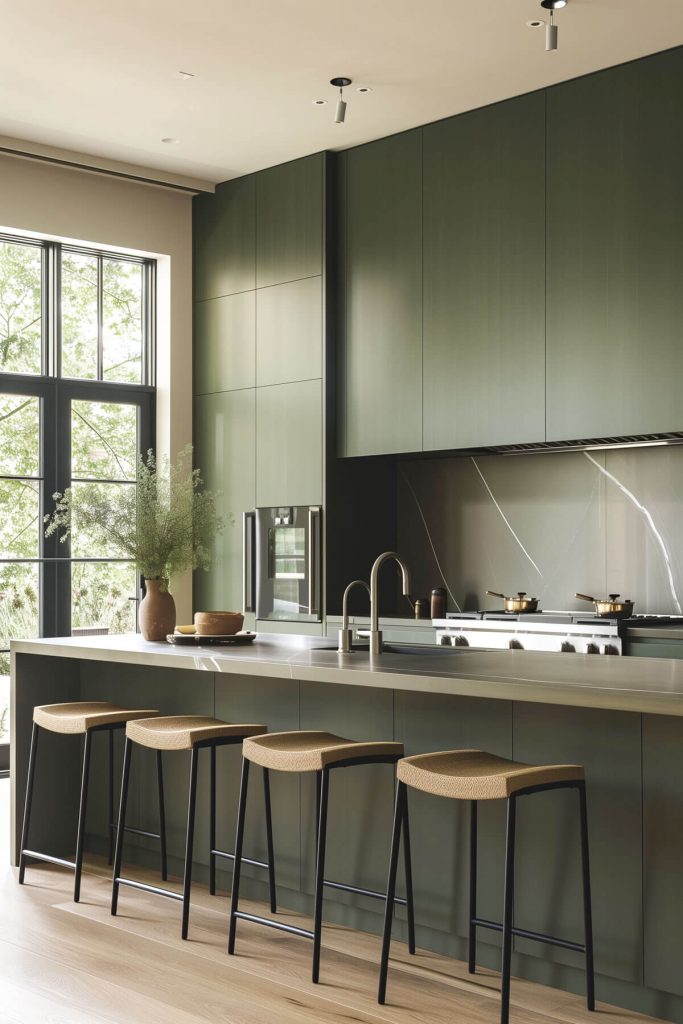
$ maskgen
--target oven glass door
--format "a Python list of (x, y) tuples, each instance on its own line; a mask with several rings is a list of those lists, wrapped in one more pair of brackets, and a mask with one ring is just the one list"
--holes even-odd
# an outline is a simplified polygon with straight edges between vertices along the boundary
[(320, 621), (319, 583), (320, 579), (320, 509), (301, 507), (257, 509), (257, 618), (288, 621)]

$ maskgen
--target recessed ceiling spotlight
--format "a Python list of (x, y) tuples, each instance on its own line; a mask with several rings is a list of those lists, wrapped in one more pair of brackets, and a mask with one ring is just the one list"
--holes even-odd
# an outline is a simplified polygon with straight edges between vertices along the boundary
[(361, 86), (357, 87), (357, 92), (362, 94), (366, 94), (372, 92), (372, 88), (365, 86)]
[(170, 145), (178, 144), (180, 140), (176, 138), (172, 137), (165, 137), (161, 139), (162, 143)]
[(179, 70), (176, 74), (176, 78), (183, 80), (190, 80), (196, 77), (193, 73), (190, 73), (185, 71)]
[(352, 80), (347, 77), (341, 76), (330, 79), (330, 84), (335, 87), (339, 88), (339, 98), (336, 105), (335, 118), (335, 123), (339, 124), (344, 123), (346, 114), (346, 102), (343, 98), (343, 88), (352, 84)]
[(526, 22), (527, 27), (533, 28), (537, 28), (541, 27), (546, 24), (543, 20), (534, 19)]
[(318, 105), (320, 106), (325, 105), (327, 104), (327, 100), (323, 99), (315, 99), (317, 100), (312, 101), (314, 105)]

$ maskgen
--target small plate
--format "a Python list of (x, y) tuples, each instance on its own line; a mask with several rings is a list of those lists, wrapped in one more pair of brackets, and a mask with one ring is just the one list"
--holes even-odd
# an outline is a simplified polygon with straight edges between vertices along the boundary
[(172, 644), (177, 645), (195, 646), (202, 645), (245, 645), (251, 643), (256, 637), (256, 633), (247, 631), (234, 634), (222, 635), (210, 635), (184, 634), (176, 633), (167, 635), (167, 641)]

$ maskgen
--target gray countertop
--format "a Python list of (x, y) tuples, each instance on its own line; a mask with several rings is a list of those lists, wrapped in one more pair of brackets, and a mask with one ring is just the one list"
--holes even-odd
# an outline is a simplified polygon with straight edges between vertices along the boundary
[(260, 634), (253, 645), (237, 647), (192, 647), (146, 642), (137, 634), (118, 636), (98, 636), (11, 641), (12, 656), (37, 655), (220, 673), (315, 681), (325, 683), (426, 692), (675, 715), (683, 715), (683, 660), (507, 651), (498, 652), (433, 649), (424, 653), (386, 653), (372, 659), (366, 651), (342, 656), (330, 648), (330, 638)]

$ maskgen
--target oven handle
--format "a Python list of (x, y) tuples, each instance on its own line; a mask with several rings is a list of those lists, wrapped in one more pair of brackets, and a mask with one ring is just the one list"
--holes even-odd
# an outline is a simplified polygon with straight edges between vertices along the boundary
[(309, 564), (308, 581), (308, 615), (317, 615), (320, 621), (321, 589), (321, 507), (310, 507), (308, 513), (308, 560)]
[(243, 513), (243, 612), (255, 612), (255, 535), (256, 515), (253, 511)]

